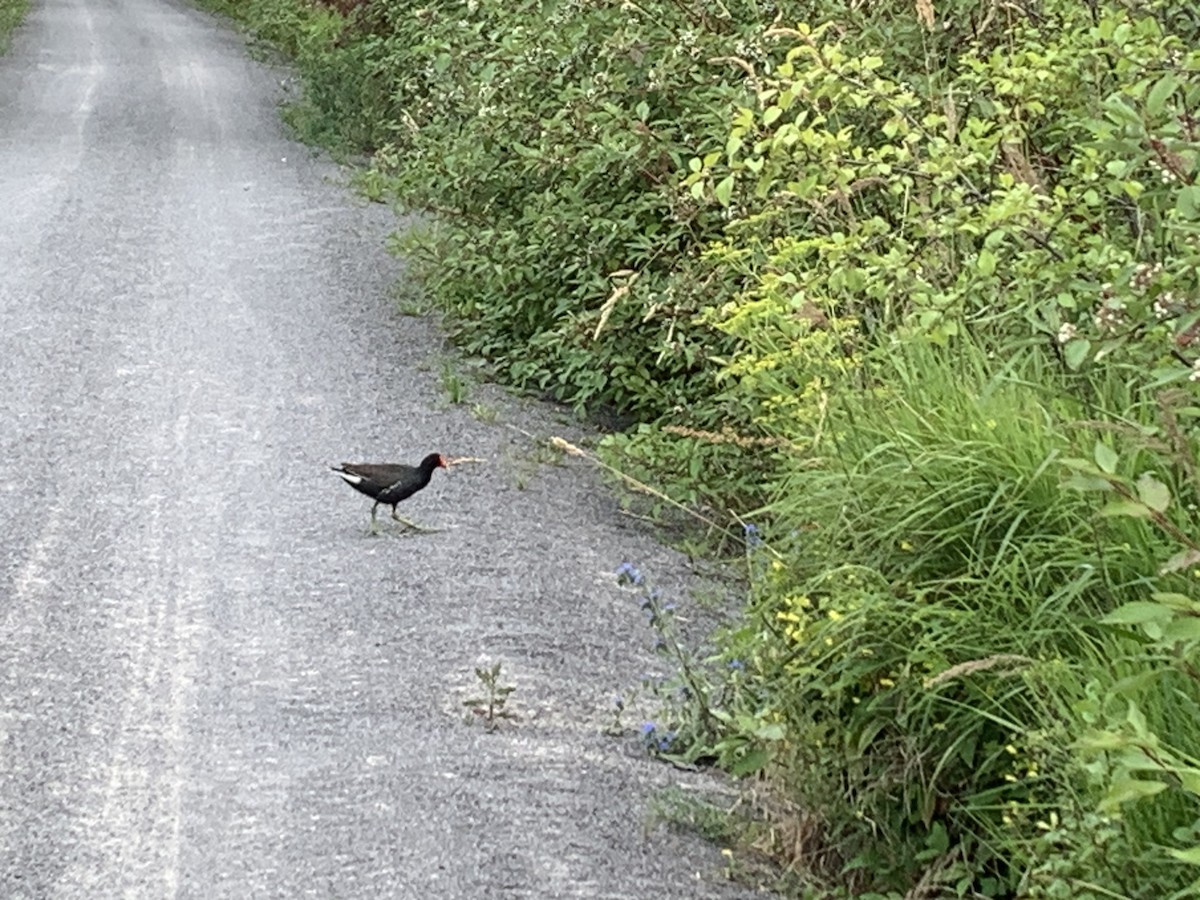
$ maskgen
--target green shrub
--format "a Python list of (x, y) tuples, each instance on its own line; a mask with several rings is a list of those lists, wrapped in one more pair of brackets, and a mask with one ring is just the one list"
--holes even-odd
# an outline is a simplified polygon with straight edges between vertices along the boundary
[(720, 288), (721, 273), (697, 259), (703, 242), (720, 231), (721, 213), (680, 194), (678, 177), (698, 140), (720, 134), (726, 107), (746, 90), (726, 75), (728, 67), (702, 64), (733, 41), (728, 20), (710, 21), (681, 4), (626, 5), (618, 17), (611, 6), (571, 2), (517, 4), (482, 1), (428, 5), (415, 17), (389, 17), (375, 26), (386, 35), (381, 64), (394, 74), (391, 92), (399, 127), (375, 157), (399, 203), (434, 215), (436, 223), (400, 242), (439, 304), (451, 311), (454, 331), (466, 349), (489, 357), (504, 380), (577, 406), (610, 408), (650, 417), (694, 404), (712, 392), (712, 353), (731, 342), (696, 319)]
[[(1194, 112), (1200, 102), (1200, 57), (1152, 16), (1051, 4), (1036, 22), (1013, 27), (1003, 48), (968, 47), (935, 77), (898, 78), (886, 55), (863, 55), (821, 29), (775, 29), (794, 46), (760, 86), (756, 103), (735, 113), (727, 151), (693, 171), (691, 189), (736, 211), (709, 259), (737, 273), (745, 289), (709, 319), (737, 339), (740, 352), (723, 366), (723, 398), (779, 449), (767, 478), (773, 500), (753, 515), (778, 557), (757, 571), (749, 617), (726, 636), (725, 655), (750, 661), (732, 721), (776, 720), (787, 736), (766, 746), (762, 771), (803, 809), (819, 809), (831, 869), (858, 889), (944, 891), (961, 896), (1167, 897), (1190, 888), (1199, 809), (1189, 777), (1200, 743), (1192, 711), (1200, 698), (1194, 645), (1181, 638), (1156, 654), (1100, 622), (1165, 596), (1155, 615), (1189, 622), (1196, 521), (1194, 331), (1197, 318)], [(697, 736), (720, 747), (731, 734)]]

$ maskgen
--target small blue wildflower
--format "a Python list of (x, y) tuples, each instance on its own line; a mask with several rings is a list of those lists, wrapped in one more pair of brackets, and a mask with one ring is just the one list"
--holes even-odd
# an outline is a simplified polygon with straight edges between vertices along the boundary
[(749, 550), (754, 550), (764, 546), (764, 541), (757, 526), (751, 523), (745, 523), (743, 527), (746, 545)]
[(671, 749), (676, 736), (676, 732), (670, 731), (658, 739), (657, 745), (659, 752), (665, 752)]
[(746, 667), (744, 662), (739, 659), (733, 659), (728, 661), (727, 665), (729, 669), (737, 671), (745, 671)]
[(668, 613), (676, 610), (676, 604), (672, 603), (668, 603), (663, 606), (663, 611)]
[(622, 563), (616, 571), (618, 583), (624, 585), (640, 585), (644, 583), (644, 579), (640, 571), (631, 563), (627, 561)]
[(649, 738), (656, 732), (657, 728), (656, 723), (648, 721), (642, 724), (640, 731), (643, 738)]
[(615, 695), (613, 701), (613, 706), (618, 710), (624, 710), (624, 699), (619, 695)]

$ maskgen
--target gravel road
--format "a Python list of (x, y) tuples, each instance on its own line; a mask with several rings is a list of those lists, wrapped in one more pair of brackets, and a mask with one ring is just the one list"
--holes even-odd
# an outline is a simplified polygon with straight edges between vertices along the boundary
[[(636, 599), (614, 585), (614, 567), (631, 558), (680, 596), (690, 576), (683, 562), (622, 516), (586, 464), (549, 465), (507, 422), (544, 435), (561, 428), (554, 413), (476, 388), (499, 422), (445, 402), (439, 383), (443, 343), (431, 322), (399, 315), (388, 295), (402, 268), (382, 250), (392, 215), (353, 198), (339, 169), (288, 138), (278, 120), (281, 74), (250, 60), (241, 38), (219, 21), (173, 0), (38, 0), (0, 65), (0, 856), (0, 898), (575, 898), (742, 897), (720, 878), (720, 853), (694, 837), (644, 825), (649, 798), (666, 784), (707, 791), (713, 783), (645, 759), (635, 740), (604, 737), (613, 694), (655, 664)], [(366, 537), (369, 503), (327, 469), (338, 461), (416, 461), (429, 450), (486, 460), (442, 473), (402, 511), (445, 532), (413, 537)], [(461, 700), (475, 692), (474, 665), (501, 659), (520, 719), (493, 734), (463, 722)]]

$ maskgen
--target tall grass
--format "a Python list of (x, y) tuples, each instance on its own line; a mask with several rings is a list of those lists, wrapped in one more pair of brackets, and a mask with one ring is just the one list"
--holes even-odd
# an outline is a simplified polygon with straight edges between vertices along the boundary
[[(1099, 516), (1091, 495), (1067, 489), (1065, 459), (1089, 455), (1096, 434), (1082, 425), (1094, 412), (1097, 391), (1139, 413), (1124, 382), (1081, 384), (1061, 377), (1035, 352), (1001, 357), (966, 339), (949, 351), (924, 342), (893, 345), (869, 357), (857, 385), (829, 397), (823, 437), (813, 452), (784, 466), (765, 516), (779, 560), (759, 570), (751, 624), (729, 634), (727, 652), (755, 660), (751, 689), (743, 699), (787, 724), (788, 741), (776, 754), (771, 778), (801, 808), (822, 811), (825, 847), (834, 847), (838, 876), (861, 890), (908, 890), (920, 882), (933, 897), (955, 885), (981, 896), (1087, 896), (1092, 883), (1098, 896), (1165, 897), (1191, 883), (1187, 869), (1166, 864), (1163, 849), (1196, 823), (1196, 799), (1175, 790), (1122, 816), (1096, 814), (1107, 787), (1095, 761), (1074, 746), (1080, 736), (1118, 714), (1117, 693), (1137, 704), (1149, 722), (1190, 754), (1200, 750), (1200, 719), (1178, 717), (1200, 700), (1196, 683), (1172, 674), (1152, 679), (1139, 641), (1098, 622), (1107, 612), (1148, 595), (1153, 560), (1166, 554), (1168, 542), (1140, 520)], [(1086, 837), (1103, 831), (1103, 854)]]

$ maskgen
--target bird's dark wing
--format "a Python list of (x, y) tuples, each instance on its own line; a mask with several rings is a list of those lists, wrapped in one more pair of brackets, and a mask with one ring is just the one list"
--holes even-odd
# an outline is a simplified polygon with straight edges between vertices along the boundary
[(412, 467), (399, 464), (355, 464), (343, 463), (338, 471), (346, 475), (350, 475), (383, 489), (412, 475), (415, 471)]

